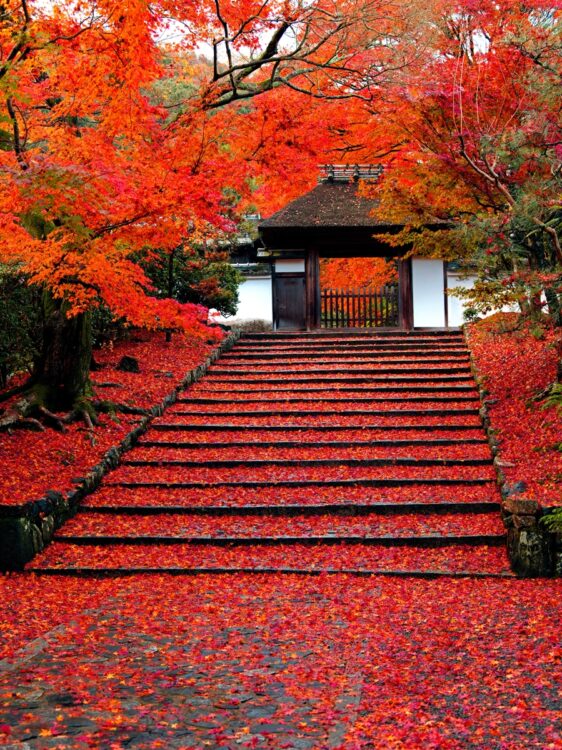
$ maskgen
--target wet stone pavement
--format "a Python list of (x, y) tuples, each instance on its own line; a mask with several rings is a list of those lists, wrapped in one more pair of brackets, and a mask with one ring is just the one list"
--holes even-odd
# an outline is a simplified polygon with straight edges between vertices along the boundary
[[(319, 702), (317, 693), (326, 692), (326, 679), (315, 679), (317, 654), (304, 644), (293, 644), (289, 653), (278, 637), (269, 637), (270, 627), (224, 627), (210, 633), (207, 625), (191, 628), (188, 614), (173, 613), (162, 631), (154, 621), (148, 629), (140, 630), (138, 621), (122, 611), (118, 597), (107, 602), (108, 609), (87, 612), (82, 618), (48, 632), (13, 659), (0, 664), (3, 698), (9, 697), (8, 686), (13, 685), (10, 705), (2, 710), (1, 721), (13, 727), (9, 746), (20, 748), (64, 748), (119, 747), (136, 748), (159, 747), (182, 748), (288, 747), (302, 750), (339, 747), (348, 724), (341, 720), (358, 704), (361, 676), (349, 663), (337, 631), (346, 627), (345, 621), (331, 623), (332, 643), (323, 645), (331, 652), (330, 670), (338, 670), (336, 690)], [(327, 730), (324, 716), (317, 714), (316, 705), (331, 704), (331, 727)], [(292, 677), (304, 671), (313, 678), (300, 688)], [(83, 646), (87, 645), (87, 664), (83, 662)]]
[[(116, 591), (94, 607), (69, 617), (61, 610), (61, 622), (0, 663), (0, 747), (23, 750), (153, 748), (236, 750), (240, 748), (310, 749), (457, 748), (501, 750), (562, 748), (560, 732), (560, 657), (559, 624), (562, 607), (556, 600), (555, 581), (436, 581), (372, 579), (366, 582), (344, 576), (309, 579), (287, 576), (250, 576), (183, 579), (163, 576), (113, 582)], [(84, 581), (94, 593), (97, 581)]]

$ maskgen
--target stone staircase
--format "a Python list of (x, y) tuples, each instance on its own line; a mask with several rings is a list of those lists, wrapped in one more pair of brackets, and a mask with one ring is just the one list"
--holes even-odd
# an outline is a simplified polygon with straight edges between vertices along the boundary
[(272, 572), (310, 574), (345, 572), (361, 575), (499, 577), (510, 576), (491, 454), (480, 421), (478, 396), (470, 370), (468, 352), (461, 332), (332, 332), (248, 334), (158, 420), (97, 492), (85, 499), (78, 515), (60, 529), (53, 544), (27, 568), (43, 574), (91, 574), (122, 575), (142, 572), (199, 573)]

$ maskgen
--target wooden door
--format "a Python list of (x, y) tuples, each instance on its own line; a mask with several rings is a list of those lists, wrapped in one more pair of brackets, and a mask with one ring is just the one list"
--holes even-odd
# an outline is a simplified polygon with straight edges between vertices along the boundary
[(273, 299), (275, 328), (279, 330), (306, 330), (306, 296), (305, 273), (293, 273), (291, 274), (276, 274), (273, 281)]

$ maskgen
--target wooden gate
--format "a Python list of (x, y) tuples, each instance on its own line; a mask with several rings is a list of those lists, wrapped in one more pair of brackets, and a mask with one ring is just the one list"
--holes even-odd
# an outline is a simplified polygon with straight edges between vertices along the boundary
[(326, 328), (361, 328), (394, 327), (399, 325), (399, 307), (398, 284), (389, 284), (377, 290), (369, 289), (327, 289), (321, 291), (321, 327)]
[(306, 328), (306, 300), (305, 277), (304, 273), (284, 273), (274, 275), (273, 282), (274, 328), (280, 330), (302, 330)]

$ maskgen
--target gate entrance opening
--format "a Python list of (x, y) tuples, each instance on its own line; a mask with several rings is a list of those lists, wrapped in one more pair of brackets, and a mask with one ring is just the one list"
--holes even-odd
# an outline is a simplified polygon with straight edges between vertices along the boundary
[(399, 307), (398, 284), (390, 284), (378, 289), (329, 289), (321, 291), (321, 328), (390, 328), (399, 326)]
[(320, 324), (322, 328), (390, 328), (399, 326), (399, 290), (396, 263), (387, 258), (321, 258), (319, 264), (320, 298)]

